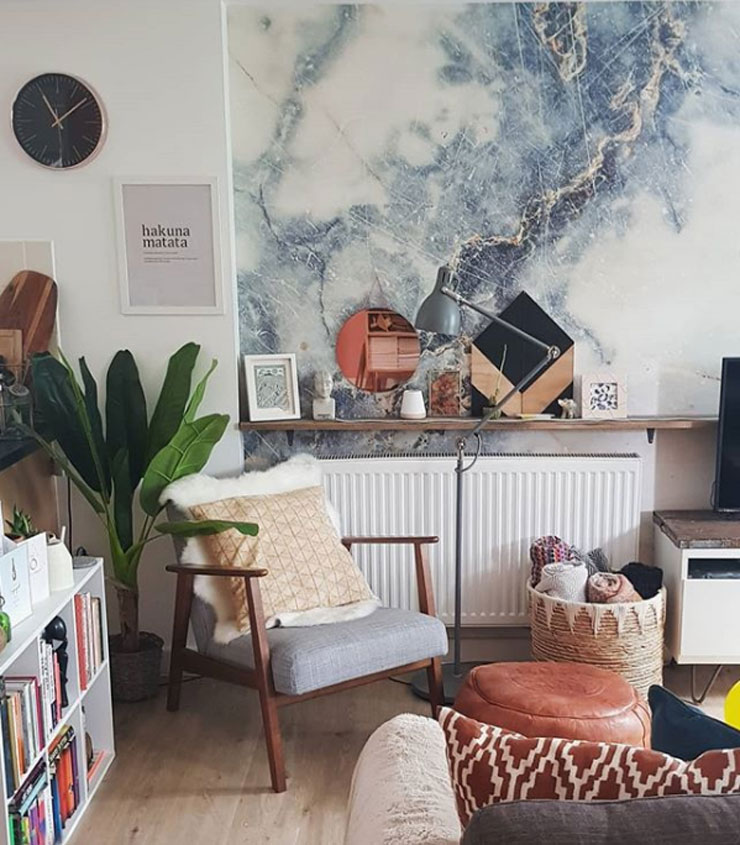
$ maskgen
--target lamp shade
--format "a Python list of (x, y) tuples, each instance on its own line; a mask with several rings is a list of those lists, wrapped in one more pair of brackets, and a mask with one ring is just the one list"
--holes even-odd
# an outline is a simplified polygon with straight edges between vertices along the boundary
[(460, 328), (460, 312), (457, 303), (443, 292), (442, 288), (449, 285), (452, 275), (448, 266), (441, 266), (438, 271), (435, 287), (431, 294), (423, 301), (416, 316), (415, 325), (417, 329), (448, 335), (458, 335)]

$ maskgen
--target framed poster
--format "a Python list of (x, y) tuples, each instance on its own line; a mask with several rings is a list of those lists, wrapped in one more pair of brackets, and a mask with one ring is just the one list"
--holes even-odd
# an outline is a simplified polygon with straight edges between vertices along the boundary
[(250, 421), (300, 419), (300, 410), (296, 358), (294, 353), (284, 354), (244, 355), (244, 364), (249, 412)]
[(123, 314), (222, 314), (223, 310), (218, 190), (217, 179), (201, 178), (186, 180), (125, 178), (115, 181), (115, 191), (119, 248), (119, 272), (121, 307)]

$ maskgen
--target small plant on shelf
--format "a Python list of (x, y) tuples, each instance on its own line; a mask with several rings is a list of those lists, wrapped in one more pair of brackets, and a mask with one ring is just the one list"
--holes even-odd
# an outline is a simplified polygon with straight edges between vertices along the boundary
[[(117, 685), (117, 654), (121, 683), (125, 675), (134, 687), (155, 661), (158, 670), (162, 641), (158, 636), (139, 631), (139, 594), (138, 571), (146, 545), (164, 534), (186, 537), (214, 534), (233, 528), (245, 535), (257, 534), (257, 526), (250, 523), (218, 520), (155, 522), (163, 510), (162, 493), (171, 482), (202, 470), (229, 423), (228, 415), (213, 413), (198, 417), (197, 412), (205, 394), (207, 382), (217, 364), (215, 360), (191, 392), (192, 376), (201, 346), (190, 342), (172, 354), (153, 413), (149, 417), (136, 363), (130, 350), (117, 351), (107, 371), (105, 409), (98, 407), (97, 385), (83, 357), (79, 361), (81, 385), (68, 361), (44, 353), (33, 357), (32, 372), (35, 400), (44, 422), (44, 436), (26, 427), (25, 432), (35, 438), (64, 471), (102, 522), (108, 538), (110, 559), (118, 602), (121, 634), (111, 640), (113, 687)], [(136, 489), (143, 516), (138, 529), (133, 519)], [(153, 674), (155, 684), (149, 693), (155, 693), (158, 674)], [(119, 687), (118, 698), (126, 698), (126, 693)], [(132, 656), (141, 655), (141, 665)]]
[(12, 519), (6, 519), (6, 524), (8, 527), (7, 535), (12, 539), (25, 539), (33, 536), (37, 533), (31, 516), (16, 505), (13, 505)]

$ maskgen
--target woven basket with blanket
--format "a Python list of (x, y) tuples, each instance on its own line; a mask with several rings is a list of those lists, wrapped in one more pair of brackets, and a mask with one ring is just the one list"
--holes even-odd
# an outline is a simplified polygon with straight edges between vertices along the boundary
[[(532, 579), (528, 586), (532, 652), (535, 659), (545, 661), (571, 661), (593, 665), (616, 672), (634, 686), (645, 697), (651, 684), (662, 684), (665, 590), (654, 586), (640, 595), (625, 574), (608, 572), (605, 559), (596, 552), (583, 554), (554, 536), (539, 539), (532, 547)], [(629, 564), (643, 569), (641, 575), (650, 577), (652, 568), (637, 564)]]

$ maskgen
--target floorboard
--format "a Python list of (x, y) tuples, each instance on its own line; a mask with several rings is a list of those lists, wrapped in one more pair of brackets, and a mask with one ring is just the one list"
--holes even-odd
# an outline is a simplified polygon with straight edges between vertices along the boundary
[[(157, 699), (139, 704), (115, 707), (117, 756), (70, 845), (172, 845), (179, 842), (189, 845), (342, 845), (346, 801), (355, 760), (368, 736), (383, 722), (400, 712), (428, 713), (428, 705), (414, 697), (407, 686), (397, 682), (384, 681), (282, 709), (280, 713), (289, 778), (288, 791), (278, 796), (271, 792), (256, 695), (252, 691), (205, 679), (187, 682), (183, 688), (181, 710), (174, 715), (165, 711), (164, 688)], [(740, 667), (726, 667), (703, 708), (721, 718), (725, 693), (740, 676)], [(666, 685), (684, 697), (689, 695), (689, 673), (686, 667), (672, 667), (666, 671)], [(712, 670), (708, 667), (700, 669), (700, 680)]]

